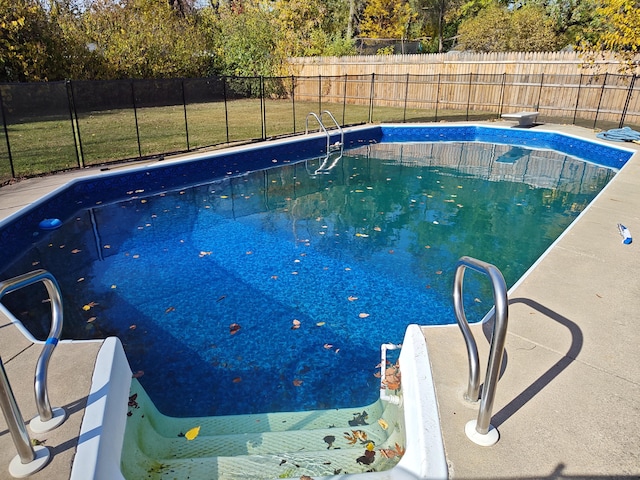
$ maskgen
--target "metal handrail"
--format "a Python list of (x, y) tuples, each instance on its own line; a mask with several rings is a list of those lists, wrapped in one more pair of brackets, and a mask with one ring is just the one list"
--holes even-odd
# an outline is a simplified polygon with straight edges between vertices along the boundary
[[(305, 125), (305, 134), (309, 134), (309, 117), (315, 118), (319, 125), (321, 130), (324, 132), (327, 138), (326, 155), (324, 160), (320, 166), (315, 170), (313, 174), (324, 173), (328, 173), (338, 162), (342, 158), (342, 154), (344, 146), (344, 131), (329, 110), (326, 110), (321, 112), (319, 116), (313, 112), (309, 112), (307, 115)], [(323, 122), (321, 117), (326, 113), (332, 120), (340, 134), (340, 141), (333, 146), (339, 146), (340, 154), (327, 168), (325, 166), (330, 158), (332, 150), (331, 140), (331, 136)], [(332, 151), (336, 151), (335, 147)]]
[(454, 281), (454, 289), (453, 293), (455, 314), (466, 343), (469, 362), (469, 379), (466, 396), (469, 401), (477, 402), (480, 384), (479, 377), (479, 357), (476, 343), (465, 315), (462, 296), (464, 273), (467, 267), (489, 277), (493, 290), (494, 303), (493, 314), (495, 318), (491, 340), (491, 344), (484, 386), (477, 420), (468, 423), (466, 429), (467, 436), (473, 441), (482, 445), (493, 445), (499, 439), (497, 430), (490, 425), (491, 416), (505, 343), (508, 320), (508, 309), (507, 288), (502, 273), (493, 265), (464, 255), (457, 262)]
[(63, 312), (61, 291), (55, 278), (51, 273), (42, 269), (40, 269), (0, 282), (0, 300), (6, 294), (39, 282), (43, 282), (47, 290), (51, 302), (52, 320), (50, 332), (37, 362), (34, 380), (35, 399), (39, 417), (31, 422), (32, 429), (41, 432), (51, 430), (64, 421), (65, 415), (64, 410), (58, 408), (52, 409), (48, 398), (47, 381), (48, 365), (52, 354), (59, 340), (63, 324)]
[(6, 374), (1, 358), (0, 359), (0, 407), (4, 415), (10, 433), (19, 456), (22, 463), (28, 463), (34, 460), (36, 456), (32, 446), (20, 411)]

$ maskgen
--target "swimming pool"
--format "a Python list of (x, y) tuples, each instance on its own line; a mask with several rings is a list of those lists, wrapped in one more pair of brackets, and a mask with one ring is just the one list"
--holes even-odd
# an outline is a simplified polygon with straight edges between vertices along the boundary
[[(452, 323), (454, 319), (449, 301), (453, 264), (460, 255), (473, 255), (499, 265), (511, 286), (630, 157), (629, 152), (553, 133), (484, 127), (384, 127), (349, 130), (345, 140), (354, 148), (330, 174), (314, 175), (319, 160), (312, 160), (325, 142), (322, 137), (266, 148), (256, 148), (95, 179), (79, 181), (2, 226), (0, 236), (5, 242), (3, 278), (37, 267), (50, 269), (58, 278), (65, 292), (65, 320), (87, 336), (116, 334), (124, 341), (130, 363), (162, 412), (184, 416), (334, 408), (368, 404), (379, 394), (375, 374), (380, 342), (399, 342), (407, 324)], [(13, 312), (36, 334), (41, 316), (36, 308), (24, 311), (24, 298), (15, 297)], [(490, 295), (470, 281), (468, 289), (478, 318), (485, 312)], [(34, 228), (41, 219), (55, 216), (64, 220), (65, 228), (47, 233)], [(462, 216), (472, 224), (469, 231), (460, 226)], [(571, 153), (575, 151), (588, 161), (577, 161)], [(24, 244), (34, 247), (24, 254)]]

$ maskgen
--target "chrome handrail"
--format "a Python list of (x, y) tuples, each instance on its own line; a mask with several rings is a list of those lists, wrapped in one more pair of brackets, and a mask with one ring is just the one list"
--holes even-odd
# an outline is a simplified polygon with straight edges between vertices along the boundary
[[(315, 175), (319, 173), (329, 173), (330, 170), (334, 168), (340, 159), (342, 158), (344, 145), (344, 131), (330, 111), (326, 110), (317, 115), (313, 112), (308, 112), (305, 123), (305, 134), (309, 134), (309, 117), (315, 118), (318, 123), (320, 128), (325, 134), (327, 139), (326, 148), (326, 154), (324, 159), (321, 164), (313, 173)], [(331, 140), (331, 136), (322, 120), (323, 114), (327, 114), (331, 119), (335, 125), (340, 135), (340, 140), (332, 147), (339, 147), (340, 153), (329, 166), (326, 166), (330, 158), (332, 151), (337, 151), (336, 148), (332, 149)]]
[(464, 273), (467, 267), (489, 277), (493, 290), (494, 303), (493, 314), (495, 318), (492, 334), (490, 351), (478, 416), (477, 420), (468, 423), (466, 429), (467, 436), (473, 441), (481, 445), (493, 445), (499, 439), (497, 430), (490, 425), (491, 416), (505, 343), (508, 320), (508, 309), (507, 288), (502, 273), (493, 265), (464, 255), (458, 261), (456, 267), (453, 293), (455, 314), (466, 343), (469, 362), (469, 378), (466, 397), (469, 401), (477, 402), (480, 384), (479, 377), (479, 357), (476, 343), (465, 315), (462, 296)]
[(32, 446), (20, 411), (6, 374), (1, 358), (0, 359), (0, 408), (3, 413), (10, 433), (19, 456), (22, 463), (28, 463), (34, 460), (36, 456)]
[(34, 380), (35, 399), (39, 417), (31, 421), (32, 430), (40, 432), (48, 431), (62, 423), (66, 415), (61, 408), (52, 409), (48, 398), (47, 377), (49, 360), (59, 340), (63, 324), (63, 311), (61, 291), (55, 277), (48, 271), (40, 269), (0, 282), (0, 300), (6, 294), (36, 283), (43, 282), (48, 293), (51, 303), (52, 319), (50, 332), (37, 362)]

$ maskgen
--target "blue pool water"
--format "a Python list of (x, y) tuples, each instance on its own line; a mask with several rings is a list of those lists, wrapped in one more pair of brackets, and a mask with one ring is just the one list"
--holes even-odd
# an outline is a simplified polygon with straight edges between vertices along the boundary
[[(451, 302), (452, 276), (456, 259), (465, 254), (496, 264), (511, 286), (594, 197), (628, 158), (628, 153), (557, 136), (541, 136), (535, 149), (529, 136), (515, 146), (504, 143), (504, 129), (476, 130), (481, 141), (468, 142), (469, 129), (389, 129), (349, 141), (353, 147), (329, 174), (314, 175), (320, 160), (300, 160), (319, 147), (314, 144), (296, 148), (294, 154), (255, 149), (241, 158), (223, 157), (214, 162), (165, 167), (165, 176), (157, 169), (81, 183), (22, 217), (22, 223), (49, 217), (51, 204), (67, 209), (61, 229), (46, 232), (31, 228), (15, 260), (6, 259), (0, 279), (44, 267), (56, 276), (64, 292), (65, 334), (68, 338), (91, 338), (117, 335), (123, 342), (132, 368), (161, 411), (177, 417), (360, 406), (374, 401), (380, 384), (375, 375), (381, 342), (400, 342), (407, 324), (455, 323)], [(34, 288), (6, 296), (8, 308), (37, 336), (44, 337), (48, 330), (47, 307), (28, 299), (43, 294)], [(491, 305), (489, 286), (471, 276), (465, 287), (470, 320), (479, 320)], [(606, 166), (582, 161), (561, 151), (572, 147), (594, 156)], [(15, 222), (0, 230), (0, 237), (25, 235)], [(241, 161), (252, 171), (242, 174)], [(464, 141), (452, 142), (454, 133)], [(206, 175), (217, 180), (193, 178)]]

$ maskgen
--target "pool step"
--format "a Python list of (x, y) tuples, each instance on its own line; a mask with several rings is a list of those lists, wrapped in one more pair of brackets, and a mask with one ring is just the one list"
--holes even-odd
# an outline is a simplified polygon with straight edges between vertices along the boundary
[[(378, 401), (362, 409), (338, 409), (319, 411), (293, 412), (196, 418), (182, 418), (166, 417), (158, 411), (138, 383), (134, 381), (132, 386), (123, 454), (124, 475), (127, 479), (180, 478), (237, 479), (249, 478), (253, 479), (298, 478), (304, 475), (318, 476), (386, 470), (396, 465), (401, 455), (392, 452), (400, 453), (405, 443), (400, 410), (397, 406)], [(190, 441), (185, 434), (199, 426), (198, 434)]]

